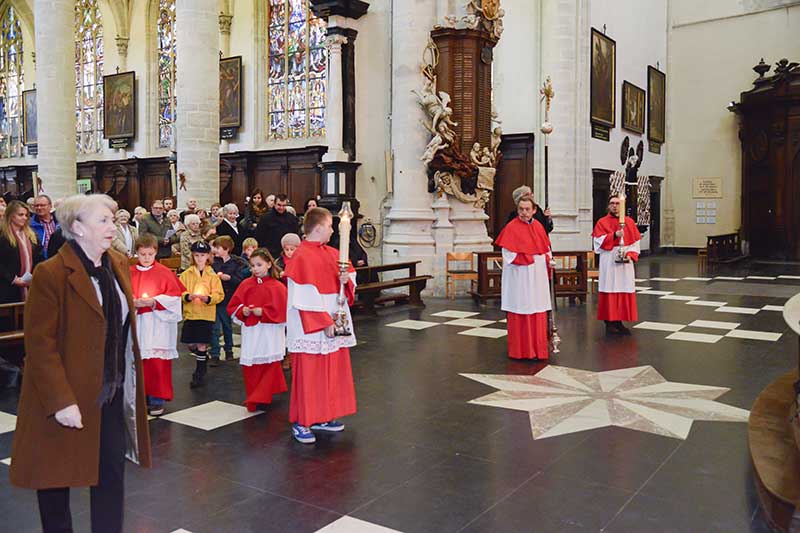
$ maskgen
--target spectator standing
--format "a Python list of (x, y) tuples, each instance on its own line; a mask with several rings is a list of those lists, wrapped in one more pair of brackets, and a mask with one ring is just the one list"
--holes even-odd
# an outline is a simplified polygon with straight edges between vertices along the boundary
[(216, 232), (217, 236), (228, 236), (233, 239), (234, 245), (233, 254), (238, 256), (242, 254), (242, 247), (243, 235), (237, 223), (239, 215), (238, 207), (233, 203), (229, 203), (222, 208), (220, 221), (216, 227)]
[(244, 216), (240, 222), (240, 227), (245, 237), (253, 236), (260, 220), (270, 209), (264, 198), (263, 192), (259, 189), (255, 189), (252, 194), (246, 207)]
[(287, 211), (288, 198), (285, 194), (281, 194), (276, 197), (274, 208), (262, 218), (258, 225), (255, 236), (260, 245), (268, 250), (273, 257), (279, 257), (282, 251), (281, 242), (282, 237), (288, 233), (299, 233), (299, 223), (297, 217)]
[(37, 237), (37, 241), (42, 246), (44, 257), (47, 258), (47, 248), (51, 237), (58, 227), (55, 215), (54, 216), (52, 202), (49, 196), (43, 194), (34, 198), (33, 206), (34, 214), (30, 221), (30, 225)]
[(191, 249), (193, 244), (205, 240), (201, 232), (201, 224), (199, 216), (195, 214), (191, 214), (186, 217), (185, 222), (186, 230), (181, 233), (180, 242), (181, 271), (188, 269), (192, 264), (192, 254)]
[(181, 222), (185, 222), (185, 217), (190, 214), (197, 214), (198, 204), (197, 200), (192, 198), (193, 199), (188, 199), (186, 205), (186, 209), (180, 213), (180, 218)]
[(124, 209), (120, 209), (115, 213), (114, 218), (117, 231), (112, 246), (114, 249), (124, 254), (128, 257), (132, 257), (135, 253), (135, 244), (138, 237), (138, 233), (137, 229), (129, 224), (130, 218), (130, 213)]
[(171, 245), (178, 242), (178, 238), (174, 231), (169, 231), (172, 227), (168, 219), (164, 214), (164, 203), (160, 200), (155, 200), (151, 206), (151, 212), (142, 216), (140, 223), (139, 234), (152, 234), (158, 241), (159, 245), (158, 254), (158, 258), (168, 257), (172, 255), (171, 249)]
[(27, 297), (27, 292), (31, 282), (34, 267), (43, 260), (42, 247), (38, 244), (38, 240), (29, 223), (29, 210), (25, 203), (16, 200), (10, 202), (6, 209), (6, 215), (0, 227), (0, 303), (7, 303), (25, 301)]

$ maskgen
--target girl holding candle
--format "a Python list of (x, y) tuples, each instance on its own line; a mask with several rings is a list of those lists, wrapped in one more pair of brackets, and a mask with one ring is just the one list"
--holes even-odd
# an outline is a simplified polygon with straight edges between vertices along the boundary
[(213, 327), (216, 319), (216, 305), (223, 301), (224, 295), (221, 281), (210, 265), (210, 247), (206, 242), (201, 241), (191, 244), (192, 265), (180, 275), (180, 280), (187, 290), (181, 295), (183, 299), (184, 323), (180, 342), (187, 344), (190, 351), (196, 359), (196, 368), (190, 384), (191, 389), (205, 385), (205, 377), (207, 370), (207, 348), (211, 341)]
[(187, 290), (170, 269), (157, 262), (158, 240), (151, 234), (144, 234), (136, 241), (135, 248), (138, 264), (130, 266), (132, 289), (137, 316), (137, 330), (139, 345), (143, 362), (143, 372), (149, 412), (151, 416), (163, 416), (165, 401), (171, 401), (173, 397), (172, 374), (172, 360), (178, 358), (177, 343), (178, 324), (182, 318), (182, 309), (181, 296)]
[(241, 283), (228, 304), (227, 311), (232, 317), (233, 321), (241, 326), (242, 349), (240, 359), (246, 392), (245, 404), (249, 412), (255, 411), (260, 404), (271, 404), (273, 395), (286, 392), (287, 387), (281, 366), (285, 353), (286, 337), (285, 333), (286, 317), (287, 289), (280, 281), (280, 273), (272, 257), (266, 249), (257, 249), (251, 255), (250, 261), (252, 276)]
[[(326, 245), (333, 233), (331, 212), (323, 208), (311, 208), (306, 215), (303, 223), (306, 237), (294, 254), (286, 272), (288, 283), (287, 326), (287, 344), (292, 360), (292, 385), (289, 415), (294, 438), (301, 443), (310, 444), (316, 441), (314, 432), (342, 432), (345, 426), (334, 419), (356, 413), (356, 401), (350, 361), (349, 348), (357, 344), (352, 332), (336, 336), (333, 317), (340, 310), (336, 299), (342, 285), (347, 300), (342, 309), (345, 319), (352, 325), (348, 304), (353, 302), (355, 289), (355, 271), (347, 260), (347, 251), (338, 251)], [(349, 225), (349, 217), (343, 216), (340, 222), (340, 231)], [(339, 240), (345, 248), (349, 240), (349, 234), (344, 234)], [(339, 260), (345, 261), (346, 268), (340, 271)]]

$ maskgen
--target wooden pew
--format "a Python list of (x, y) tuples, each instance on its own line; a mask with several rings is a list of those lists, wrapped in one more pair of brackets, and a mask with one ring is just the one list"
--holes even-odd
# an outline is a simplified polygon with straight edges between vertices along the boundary
[[(416, 268), (421, 261), (411, 261), (407, 262), (355, 268), (358, 273), (365, 272), (368, 279), (372, 279), (374, 274), (378, 274), (379, 280), (360, 284), (356, 288), (357, 300), (353, 307), (357, 308), (362, 307), (367, 309), (371, 314), (375, 314), (375, 306), (391, 301), (398, 303), (408, 303), (418, 306), (424, 306), (421, 297), (421, 293), (425, 288), (428, 280), (434, 277), (429, 275), (417, 275)], [(380, 279), (382, 273), (408, 270), (408, 276), (385, 280)], [(381, 291), (408, 286), (409, 287), (409, 294), (394, 294), (382, 296)]]
[(741, 245), (738, 233), (731, 233), (709, 236), (707, 236), (707, 261), (711, 264), (730, 263), (735, 262), (744, 258), (741, 249)]
[(24, 302), (16, 302), (10, 303), (0, 304), (0, 354), (7, 361), (15, 365), (21, 365), (24, 354), (24, 335), (23, 326)]

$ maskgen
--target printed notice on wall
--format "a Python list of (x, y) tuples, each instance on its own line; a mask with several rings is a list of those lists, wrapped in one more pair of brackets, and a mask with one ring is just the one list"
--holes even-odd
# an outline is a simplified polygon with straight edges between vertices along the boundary
[(693, 198), (722, 198), (722, 178), (693, 178)]

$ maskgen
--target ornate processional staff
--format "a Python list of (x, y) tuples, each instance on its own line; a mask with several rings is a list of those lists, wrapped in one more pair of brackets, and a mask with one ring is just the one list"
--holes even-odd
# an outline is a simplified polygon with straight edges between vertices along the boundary
[[(349, 264), (349, 245), (351, 226), (351, 222), (353, 215), (349, 201), (344, 201), (338, 214), (339, 216), (339, 224), (338, 228), (340, 241), (339, 244), (339, 252), (340, 252), (338, 264), (340, 274), (348, 272)], [(335, 336), (348, 336), (352, 334), (345, 307), (347, 301), (345, 293), (345, 288), (344, 284), (340, 283), (340, 289), (337, 298), (338, 309), (335, 316), (334, 322), (334, 332)]]
[[(541, 97), (540, 101), (545, 101), (545, 119), (541, 127), (541, 132), (543, 133), (545, 141), (544, 153), (545, 161), (545, 209), (549, 209), (549, 155), (548, 136), (553, 130), (553, 126), (549, 121), (549, 113), (552, 100), (555, 94), (549, 75), (540, 90)], [(554, 354), (560, 353), (559, 346), (561, 341), (556, 323), (556, 319), (557, 303), (555, 295), (555, 268), (556, 264), (554, 258), (551, 258), (550, 265), (550, 284), (551, 304), (552, 310), (550, 314), (549, 322), (551, 333), (552, 350)]]

